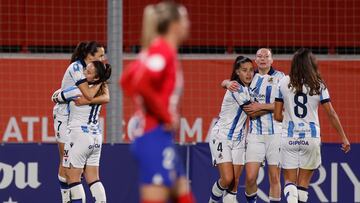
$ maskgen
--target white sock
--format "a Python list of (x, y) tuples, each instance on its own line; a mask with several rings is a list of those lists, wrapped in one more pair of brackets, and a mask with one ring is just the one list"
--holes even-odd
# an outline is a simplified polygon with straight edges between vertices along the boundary
[(212, 188), (211, 195), (209, 202), (210, 203), (215, 203), (220, 201), (226, 188), (223, 188), (219, 183), (219, 181), (216, 181), (213, 186)]
[(298, 191), (296, 186), (292, 183), (289, 183), (285, 185), (284, 192), (285, 198), (286, 196), (287, 203), (298, 203)]
[(86, 202), (86, 198), (83, 186), (82, 185), (80, 182), (76, 182), (69, 185), (70, 189), (71, 197), (71, 203), (84, 203)]
[(231, 192), (227, 191), (226, 195), (224, 195), (223, 199), (223, 203), (237, 203), (237, 201), (236, 197), (237, 193), (233, 192)]
[(280, 203), (281, 199), (282, 198), (277, 198), (269, 196), (270, 203), (280, 202), (278, 203)]
[(63, 177), (59, 175), (58, 174), (58, 178), (60, 186), (62, 201), (62, 203), (69, 203), (71, 199), (70, 198), (70, 190), (66, 180), (67, 179)]
[(308, 195), (307, 188), (301, 187), (299, 186), (297, 187), (298, 191), (298, 199), (299, 203), (306, 203), (308, 199)]
[(89, 183), (90, 190), (92, 194), (92, 195), (95, 199), (95, 202), (98, 203), (106, 203), (106, 195), (105, 190), (101, 182), (99, 180), (94, 182), (90, 184)]

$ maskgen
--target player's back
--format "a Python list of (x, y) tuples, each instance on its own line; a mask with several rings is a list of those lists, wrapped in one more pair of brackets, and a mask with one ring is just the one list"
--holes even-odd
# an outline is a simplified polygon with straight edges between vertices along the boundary
[(177, 114), (177, 107), (182, 90), (183, 82), (182, 72), (178, 64), (176, 50), (169, 45), (164, 38), (159, 37), (153, 41), (147, 50), (142, 52), (136, 62), (132, 63), (122, 76), (122, 85), (127, 92), (131, 92), (131, 95), (141, 99), (136, 101), (140, 107), (141, 110), (145, 109), (144, 113), (145, 117), (145, 130), (150, 129), (161, 123), (167, 122), (171, 122), (171, 115)]
[[(82, 82), (85, 78), (83, 71), (85, 69), (86, 65), (84, 61), (83, 60), (79, 60), (70, 64), (64, 74), (61, 85), (61, 89), (64, 90), (71, 87), (76, 85), (80, 82)], [(67, 104), (56, 104), (54, 108), (54, 112), (58, 113), (56, 114), (68, 115), (69, 111), (68, 106)]]
[(83, 72), (86, 66), (85, 62), (81, 60), (78, 60), (70, 64), (64, 74), (61, 85), (61, 89), (65, 89), (70, 87), (76, 85), (76, 83), (83, 79), (84, 79)]
[(101, 108), (101, 104), (94, 104), (78, 106), (73, 102), (70, 102), (69, 105), (70, 110), (69, 121), (69, 129), (82, 129), (86, 128), (91, 131), (95, 133), (98, 133), (100, 129), (99, 126), (99, 116)]
[(320, 126), (318, 114), (318, 107), (320, 103), (324, 103), (329, 101), (330, 99), (328, 91), (323, 84), (319, 95), (310, 95), (309, 89), (304, 84), (302, 93), (296, 93), (289, 85), (290, 81), (290, 77), (286, 76), (280, 81), (279, 86), (279, 91), (277, 97), (277, 101), (284, 101), (284, 109), (283, 128), (282, 135), (289, 137), (320, 137)]

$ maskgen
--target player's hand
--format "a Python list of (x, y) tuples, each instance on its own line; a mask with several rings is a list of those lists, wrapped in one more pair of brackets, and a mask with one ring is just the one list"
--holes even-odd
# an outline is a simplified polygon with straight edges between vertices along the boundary
[(89, 105), (91, 102), (81, 95), (76, 99), (74, 101), (76, 106)]
[(239, 87), (240, 89), (240, 84), (238, 82), (234, 81), (230, 81), (226, 83), (226, 87), (229, 91), (234, 92), (238, 91)]
[(243, 107), (243, 110), (248, 114), (253, 114), (257, 112), (262, 110), (261, 105), (261, 104), (257, 102), (254, 102), (250, 104)]
[(342, 151), (344, 151), (344, 153), (348, 153), (350, 151), (351, 147), (350, 148), (350, 143), (347, 138), (343, 138), (343, 144), (341, 146)]

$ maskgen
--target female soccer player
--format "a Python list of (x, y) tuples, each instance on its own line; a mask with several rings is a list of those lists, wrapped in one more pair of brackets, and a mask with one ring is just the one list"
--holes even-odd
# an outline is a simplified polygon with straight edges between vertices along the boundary
[[(288, 203), (307, 203), (308, 195), (307, 189), (313, 173), (321, 164), (321, 159), (320, 146), (321, 142), (320, 135), (320, 128), (318, 114), (318, 105), (322, 105), (332, 125), (336, 129), (342, 140), (342, 149), (346, 154), (350, 149), (350, 144), (347, 138), (337, 115), (331, 104), (329, 93), (324, 81), (320, 75), (315, 57), (309, 50), (301, 48), (297, 51), (292, 60), (290, 75), (285, 77), (280, 81), (275, 104), (275, 119), (282, 122), (281, 151), (281, 164), (286, 185), (285, 184), (284, 193)], [(284, 106), (284, 113), (282, 112)]]
[[(237, 81), (240, 85), (236, 92), (232, 92), (227, 89), (222, 104), (219, 119), (211, 131), (209, 144), (212, 156), (213, 164), (218, 167), (220, 175), (220, 179), (213, 184), (211, 195), (209, 202), (212, 203), (219, 202), (223, 196), (223, 203), (237, 203), (236, 196), (239, 180), (245, 161), (245, 138), (247, 129), (246, 125), (247, 115), (242, 109), (245, 105), (250, 104), (250, 97), (248, 89), (254, 74), (254, 69), (251, 59), (239, 55), (234, 62), (231, 77), (230, 76), (231, 81)], [(226, 194), (224, 195), (225, 190), (226, 190)]]
[[(80, 42), (74, 51), (72, 55), (70, 64), (65, 73), (62, 80), (61, 89), (63, 90), (70, 87), (74, 86), (78, 86), (82, 93), (83, 97), (80, 97), (76, 102), (79, 104), (85, 104), (89, 101), (98, 104), (107, 103), (109, 100), (109, 96), (107, 92), (104, 95), (94, 98), (95, 94), (99, 88), (99, 86), (94, 86), (90, 88), (84, 77), (83, 72), (87, 64), (95, 60), (104, 60), (104, 48), (95, 41), (91, 41), (89, 42)], [(60, 162), (58, 172), (58, 177), (60, 185), (62, 197), (62, 202), (65, 203), (70, 201), (69, 190), (66, 180), (65, 175), (65, 170), (62, 166), (62, 162), (64, 153), (64, 145), (68, 139), (67, 131), (68, 117), (68, 103), (59, 103), (54, 100), (56, 103), (53, 110), (54, 122), (54, 128), (58, 145), (60, 158)], [(61, 90), (57, 90), (53, 95), (53, 98), (56, 98)]]
[[(276, 70), (272, 67), (273, 60), (271, 50), (266, 48), (262, 48), (257, 51), (255, 61), (258, 67), (258, 68), (249, 89), (252, 103), (243, 107), (244, 111), (251, 117), (250, 122), (250, 130), (246, 138), (247, 145), (246, 146), (245, 166), (246, 174), (246, 184), (245, 195), (248, 202), (251, 203), (256, 202), (257, 196), (257, 182), (256, 182), (261, 164), (266, 158), (268, 165), (268, 172), (270, 185), (269, 196), (270, 202), (280, 202), (281, 198), (280, 171), (279, 165), (280, 163), (280, 143), (281, 123), (274, 121), (273, 116), (276, 89), (279, 81), (285, 75), (281, 72)], [(225, 80), (222, 84), (231, 89), (232, 89), (238, 85)]]
[[(84, 176), (90, 188), (93, 197), (95, 198), (96, 202), (106, 202), (106, 197), (104, 188), (99, 178), (99, 165), (102, 142), (102, 135), (100, 129), (98, 120), (100, 112), (101, 105), (86, 105), (78, 106), (71, 100), (82, 92), (75, 86), (62, 90), (60, 97), (69, 103), (69, 111), (70, 109), (68, 127), (69, 139), (67, 143), (65, 143), (63, 165), (66, 169), (66, 177), (70, 190), (72, 203), (76, 202), (83, 203), (85, 202), (85, 195), (83, 187), (81, 183), (81, 176), (84, 172)], [(109, 64), (106, 65), (99, 61), (93, 61), (87, 65), (84, 75), (88, 83), (94, 85), (100, 85), (100, 88), (96, 95), (101, 95), (108, 91), (107, 87), (105, 84), (110, 77), (111, 73), (111, 68)]]
[(178, 47), (187, 36), (189, 31), (189, 22), (186, 9), (182, 6), (171, 2), (162, 2), (162, 3), (147, 6), (144, 11), (143, 31), (143, 44), (142, 51), (138, 58), (123, 74), (120, 82), (126, 94), (134, 97), (137, 104), (140, 108), (138, 115), (142, 115), (142, 122), (143, 130), (140, 136), (135, 139), (132, 145), (132, 151), (139, 164), (140, 180), (140, 198), (142, 203), (164, 203), (173, 197), (177, 203), (190, 203), (194, 202), (190, 189), (177, 153), (174, 145), (172, 141), (175, 130), (178, 125), (178, 113), (177, 108), (183, 84), (183, 78), (182, 71), (178, 63), (176, 51)]

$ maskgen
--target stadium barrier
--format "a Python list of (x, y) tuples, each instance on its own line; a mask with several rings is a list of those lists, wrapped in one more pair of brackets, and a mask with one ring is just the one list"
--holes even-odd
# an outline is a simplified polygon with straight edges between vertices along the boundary
[[(52, 109), (54, 104), (50, 100), (52, 93), (59, 88), (64, 73), (68, 64), (68, 60), (62, 59), (29, 59), (5, 58), (0, 60), (0, 142), (30, 143), (55, 142), (53, 128)], [(181, 143), (207, 142), (209, 131), (220, 110), (222, 100), (225, 92), (220, 86), (221, 81), (229, 77), (232, 66), (232, 56), (224, 58), (209, 57), (203, 58), (193, 58), (185, 56), (181, 62), (184, 70), (185, 82), (184, 94), (181, 101), (180, 112), (182, 116), (180, 128), (176, 140)], [(358, 108), (359, 95), (356, 91), (360, 89), (360, 84), (358, 80), (358, 69), (360, 61), (353, 59), (333, 59), (320, 59), (319, 64), (321, 72), (328, 86), (333, 104), (352, 143), (360, 143), (360, 108)], [(320, 118), (322, 134), (322, 141), (328, 143), (339, 142), (339, 138), (327, 119), (322, 110), (320, 110)], [(134, 111), (133, 101), (125, 96), (124, 103), (124, 129), (126, 129), (127, 122)], [(290, 61), (282, 59), (277, 61), (276, 55), (274, 66), (288, 74)], [(129, 141), (125, 131), (122, 135), (119, 131), (125, 143)], [(104, 120), (106, 116), (106, 108), (103, 108), (101, 115)], [(117, 83), (118, 78), (112, 78), (111, 82)], [(125, 67), (131, 60), (124, 60)], [(109, 119), (121, 119), (119, 116)]]
[[(5, 144), (0, 146), (0, 202), (12, 202), (23, 203), (36, 202), (40, 203), (51, 202), (60, 202), (60, 194), (57, 176), (58, 157), (57, 146), (54, 144)], [(360, 144), (356, 144), (352, 146), (352, 151), (346, 155), (342, 153), (338, 144), (322, 144), (322, 166), (316, 171), (311, 183), (309, 191), (309, 202), (337, 202), (341, 203), (350, 202), (360, 202), (360, 162), (357, 161), (357, 157), (360, 152)], [(118, 144), (114, 145), (106, 144), (103, 147), (100, 169), (100, 176), (107, 193), (108, 202), (129, 203), (134, 203), (138, 202), (138, 182), (137, 167), (130, 153), (128, 144)], [(208, 201), (212, 184), (217, 180), (218, 176), (217, 170), (211, 166), (211, 157), (209, 148), (206, 142), (194, 145), (179, 145), (178, 149), (191, 182), (192, 189), (198, 202), (203, 203)], [(259, 203), (267, 201), (268, 185), (266, 167), (260, 170), (260, 174), (258, 179), (259, 187)], [(245, 202), (244, 195), (244, 173), (240, 180), (238, 195), (239, 202)], [(90, 192), (85, 184), (85, 190), (87, 194), (87, 201), (91, 202)]]

